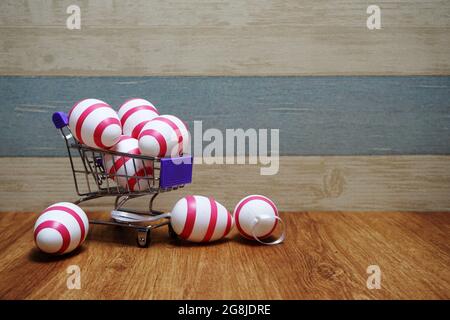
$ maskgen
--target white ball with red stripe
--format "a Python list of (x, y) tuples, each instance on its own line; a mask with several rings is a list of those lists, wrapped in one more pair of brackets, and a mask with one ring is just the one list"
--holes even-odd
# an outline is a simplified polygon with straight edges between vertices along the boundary
[(195, 242), (209, 242), (218, 240), (226, 236), (233, 226), (233, 219), (231, 215), (225, 207), (210, 197), (199, 196), (195, 195), (190, 195), (181, 199), (176, 203), (171, 212), (171, 218), (170, 222), (173, 229), (178, 236), (183, 239)]
[(123, 134), (130, 136), (137, 139), (141, 131), (145, 124), (159, 115), (159, 114), (155, 106), (150, 102), (144, 99), (138, 98), (127, 100), (127, 101), (123, 103), (119, 109), (118, 113), (122, 126), (123, 130)]
[(139, 135), (139, 147), (142, 153), (142, 154), (155, 157), (174, 157), (183, 154), (183, 152), (187, 151), (189, 147), (190, 134), (186, 125), (182, 120), (172, 115), (161, 115), (146, 123)]
[[(276, 228), (278, 221), (277, 217), (279, 216), (277, 208), (273, 201), (266, 197), (261, 195), (251, 195), (242, 199), (236, 206), (233, 214), (236, 224), (236, 226), (241, 235), (249, 239), (254, 239), (253, 234), (260, 239), (268, 238)], [(264, 219), (257, 219), (262, 218)]]
[(52, 205), (43, 211), (36, 221), (34, 228), (34, 237), (36, 245), (41, 251), (52, 254), (62, 254), (71, 252), (80, 246), (86, 238), (89, 228), (89, 223), (88, 218), (83, 210), (77, 205), (67, 202), (61, 202)]
[[(149, 181), (151, 187), (151, 178), (153, 175), (153, 166), (152, 161), (146, 160), (141, 160), (134, 158), (122, 156), (113, 156), (107, 153), (104, 158), (104, 166), (107, 173), (111, 175), (116, 182), (121, 186), (127, 189), (129, 187), (130, 191), (144, 191), (149, 189)], [(138, 146), (138, 140), (128, 136), (122, 135), (119, 139), (118, 143), (109, 150), (134, 155), (140, 155), (141, 153)]]
[(75, 104), (69, 112), (69, 127), (77, 140), (81, 143), (94, 148), (106, 149), (116, 144), (122, 132), (122, 127), (117, 113), (105, 102), (97, 99), (84, 99)]

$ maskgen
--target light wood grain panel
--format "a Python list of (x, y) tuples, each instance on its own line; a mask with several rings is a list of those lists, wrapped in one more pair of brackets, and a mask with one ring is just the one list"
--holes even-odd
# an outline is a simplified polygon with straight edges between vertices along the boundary
[(340, 2), (330, 1), (262, 0), (231, 1), (227, 0), (167, 1), (127, 0), (77, 1), (82, 10), (82, 30), (66, 30), (66, 8), (74, 1), (39, 0), (17, 1), (9, 0), (0, 2), (0, 74), (5, 75), (285, 75), (414, 74), (450, 74), (449, 2), (436, 0), (422, 1), (376, 1), (382, 10), (382, 30), (370, 31), (366, 26), (368, 2), (364, 0)]
[[(286, 241), (281, 245), (271, 247), (261, 246), (241, 239), (235, 230), (222, 241), (208, 245), (196, 245), (169, 239), (166, 228), (155, 229), (151, 246), (145, 249), (136, 247), (134, 232), (99, 226), (91, 226), (87, 240), (80, 250), (64, 257), (49, 257), (40, 253), (34, 248), (32, 230), (36, 215), (27, 213), (3, 213), (0, 219), (0, 299), (7, 299), (450, 299), (450, 273), (448, 269), (450, 262), (450, 215), (443, 213), (408, 213), (404, 212), (352, 213), (297, 212), (281, 215), (288, 229)], [(381, 290), (370, 290), (365, 286), (368, 276), (366, 272), (368, 265), (379, 265), (381, 272)], [(81, 268), (81, 290), (67, 290), (67, 266), (76, 264)], [(92, 218), (107, 217), (107, 214), (88, 212)]]
[[(310, 157), (281, 157), (279, 174), (271, 176), (260, 176), (260, 165), (195, 165), (193, 183), (183, 189), (160, 195), (156, 203), (157, 209), (170, 210), (176, 200), (187, 194), (196, 194), (213, 196), (231, 210), (241, 198), (249, 194), (264, 194), (272, 198), (282, 211), (315, 210), (358, 210), (373, 211), (381, 210), (450, 211), (450, 156), (312, 156)], [(71, 175), (68, 158), (0, 158), (0, 211), (38, 211), (55, 202), (76, 200), (76, 196)], [(113, 198), (105, 198), (82, 205), (90, 209), (112, 209)], [(145, 209), (147, 199), (141, 199), (134, 202), (137, 208)]]

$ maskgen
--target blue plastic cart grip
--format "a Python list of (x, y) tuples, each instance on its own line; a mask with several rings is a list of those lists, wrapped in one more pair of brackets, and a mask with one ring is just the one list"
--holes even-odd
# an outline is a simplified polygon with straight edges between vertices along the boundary
[(63, 112), (55, 112), (52, 117), (52, 120), (54, 124), (57, 129), (60, 129), (64, 127), (68, 126), (69, 122), (67, 114)]
[(188, 184), (192, 182), (192, 177), (193, 157), (189, 155), (185, 156), (173, 158), (161, 158), (160, 184), (160, 187), (164, 189), (178, 186)]

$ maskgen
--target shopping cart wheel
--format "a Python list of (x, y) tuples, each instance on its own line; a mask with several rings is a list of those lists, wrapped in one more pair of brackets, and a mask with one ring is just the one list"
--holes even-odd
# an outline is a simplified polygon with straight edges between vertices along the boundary
[(137, 242), (138, 246), (143, 248), (148, 247), (151, 241), (151, 230), (147, 228), (143, 228), (145, 229), (139, 229), (137, 233)]
[(170, 238), (175, 239), (179, 238), (178, 237), (178, 236), (174, 230), (171, 224), (168, 224), (168, 231)]

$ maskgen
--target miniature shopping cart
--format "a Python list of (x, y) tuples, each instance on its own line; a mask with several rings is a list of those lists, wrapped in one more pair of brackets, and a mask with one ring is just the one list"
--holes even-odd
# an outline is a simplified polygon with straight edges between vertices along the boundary
[[(68, 126), (68, 116), (63, 112), (55, 112), (52, 118), (54, 125), (60, 132), (66, 144), (73, 175), (76, 191), (80, 197), (75, 204), (94, 199), (107, 196), (115, 197), (113, 213), (125, 213), (129, 218), (125, 222), (112, 219), (108, 221), (100, 220), (90, 220), (90, 224), (97, 224), (129, 228), (137, 230), (137, 244), (142, 247), (147, 247), (150, 242), (150, 234), (152, 229), (166, 225), (169, 227), (169, 234), (173, 237), (177, 237), (171, 227), (168, 216), (159, 211), (153, 210), (153, 203), (158, 194), (181, 188), (192, 182), (192, 156), (188, 155), (174, 158), (158, 158), (98, 149), (81, 144), (74, 138)], [(126, 166), (123, 174), (106, 172), (104, 165), (105, 155), (110, 155), (114, 164), (123, 157), (122, 161), (132, 161), (135, 169), (141, 163), (145, 169), (150, 161), (153, 167), (153, 172), (146, 172), (138, 177), (129, 175)], [(142, 211), (125, 208), (126, 201), (143, 196), (150, 196), (148, 210)], [(144, 225), (139, 217), (144, 215), (156, 217), (154, 223)], [(135, 191), (130, 186), (129, 179), (139, 179), (139, 185), (144, 186)], [(124, 187), (116, 183), (118, 178), (126, 182)], [(138, 217), (134, 223), (133, 216)]]

